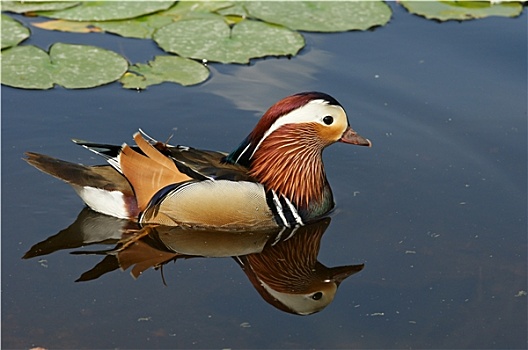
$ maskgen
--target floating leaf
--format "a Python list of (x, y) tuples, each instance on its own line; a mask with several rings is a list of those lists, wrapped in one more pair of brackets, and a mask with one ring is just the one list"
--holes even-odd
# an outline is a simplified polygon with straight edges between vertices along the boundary
[(55, 79), (56, 83), (66, 88), (86, 88), (93, 87), (109, 83), (117, 80), (125, 73), (128, 67), (128, 62), (121, 56), (114, 52), (93, 46), (83, 45), (73, 45), (60, 43), (56, 43), (51, 47), (50, 52), (51, 61), (55, 68)]
[(1, 52), (2, 63), (2, 71), (1, 80), (2, 84), (15, 87), (29, 89), (48, 89), (53, 87), (53, 82), (50, 59), (47, 53), (40, 49), (34, 46), (17, 46)]
[(2, 11), (7, 11), (17, 13), (23, 13), (41, 11), (51, 11), (60, 10), (77, 6), (81, 2), (65, 1), (52, 1), (48, 2), (42, 1), (2, 1), (1, 2)]
[(174, 82), (185, 86), (198, 84), (206, 80), (209, 75), (209, 70), (201, 64), (195, 61), (175, 56), (156, 56), (155, 59), (147, 64), (139, 64), (129, 67), (129, 71), (120, 80), (124, 87), (130, 89), (144, 89), (151, 85), (155, 85), (165, 82)]
[(112, 21), (98, 22), (94, 22), (91, 24), (107, 32), (110, 32), (125, 37), (139, 38), (144, 39), (151, 38), (155, 30), (172, 22), (172, 18), (157, 14), (152, 14), (128, 20)]
[(30, 34), (29, 29), (24, 26), (19, 22), (6, 15), (2, 14), (1, 17), (1, 49), (2, 49), (17, 45), (21, 42), (28, 38)]
[(105, 21), (74, 21), (58, 19), (42, 22), (32, 23), (33, 26), (43, 29), (78, 33), (101, 32), (107, 32), (126, 37), (145, 39), (150, 39), (154, 31), (159, 28), (172, 22), (170, 17), (153, 14), (127, 20)]
[(186, 1), (166, 10), (129, 19), (125, 19), (98, 21), (89, 21), (67, 20), (60, 19), (45, 22), (35, 23), (33, 25), (42, 29), (82, 33), (89, 32), (97, 32), (104, 31), (126, 37), (145, 39), (150, 39), (155, 31), (161, 27), (184, 17), (187, 19), (194, 18), (204, 18), (217, 16), (210, 12), (222, 8), (232, 6), (230, 3), (204, 2), (196, 2)]
[(103, 31), (100, 28), (96, 27), (89, 22), (82, 22), (62, 20), (60, 19), (58, 20), (53, 20), (42, 22), (32, 23), (32, 25), (41, 29), (62, 31), (67, 32), (84, 33), (95, 32), (99, 32)]
[(237, 4), (219, 9), (215, 12), (224, 16), (236, 16), (244, 18), (248, 15), (247, 11), (245, 8), (243, 3), (237, 3)]
[(128, 67), (127, 61), (116, 53), (93, 46), (56, 43), (51, 47), (49, 55), (44, 51), (34, 46), (18, 46), (2, 52), (2, 84), (19, 88), (36, 89), (47, 89), (52, 88), (54, 84), (73, 89), (94, 87), (116, 81), (125, 73)]
[(441, 21), (456, 20), (465, 20), (483, 18), (490, 16), (514, 17), (521, 14), (523, 8), (521, 4), (517, 2), (506, 2), (494, 3), (483, 1), (400, 1), (401, 5), (405, 7), (409, 12), (429, 19), (433, 19)]
[(40, 12), (39, 15), (54, 18), (78, 21), (103, 21), (133, 18), (166, 9), (173, 5), (175, 1), (87, 1), (77, 6), (60, 11), (44, 12)]
[(179, 1), (176, 5), (163, 12), (163, 15), (171, 16), (176, 20), (184, 18), (188, 19), (195, 18), (200, 18), (204, 15), (210, 15), (214, 13), (218, 13), (219, 11), (233, 7), (236, 3), (229, 1)]
[(251, 1), (252, 2), (243, 3), (250, 15), (267, 22), (280, 24), (292, 29), (298, 30), (318, 32), (333, 32), (353, 30), (365, 30), (375, 26), (380, 26), (385, 24), (390, 20), (391, 14), (390, 8), (382, 1), (341, 1), (337, 2), (331, 1)]
[[(224, 1), (179, 1), (176, 5), (168, 9), (159, 13), (162, 16), (170, 17), (174, 21), (196, 19), (214, 19), (218, 18), (219, 11), (227, 8), (231, 8), (234, 6), (234, 2)], [(223, 17), (225, 21), (227, 19)]]
[(258, 21), (244, 20), (230, 28), (221, 17), (204, 19), (181, 20), (160, 28), (154, 35), (154, 39), (163, 50), (185, 57), (225, 63), (248, 63), (249, 59), (268, 56), (295, 55), (304, 45), (304, 39), (300, 34), (283, 27)]

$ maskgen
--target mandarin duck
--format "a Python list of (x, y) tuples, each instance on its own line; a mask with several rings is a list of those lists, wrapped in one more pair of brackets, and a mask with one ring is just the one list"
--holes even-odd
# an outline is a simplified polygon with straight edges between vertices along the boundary
[(321, 217), (334, 207), (333, 196), (323, 168), (322, 153), (324, 148), (338, 141), (356, 145), (371, 146), (371, 142), (358, 134), (350, 127), (345, 111), (339, 102), (329, 95), (318, 92), (304, 92), (284, 98), (268, 109), (251, 132), (234, 151), (229, 154), (180, 146), (173, 146), (153, 140), (140, 131), (134, 135), (135, 147), (124, 144), (120, 146), (91, 143), (78, 140), (74, 142), (106, 158), (108, 166), (83, 166), (28, 151), (26, 161), (37, 168), (70, 184), (89, 207), (97, 212), (146, 224), (227, 229), (263, 229), (300, 226)]

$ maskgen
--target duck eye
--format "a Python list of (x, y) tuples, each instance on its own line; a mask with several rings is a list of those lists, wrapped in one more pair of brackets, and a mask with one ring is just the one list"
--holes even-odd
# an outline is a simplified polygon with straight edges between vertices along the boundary
[(315, 293), (310, 297), (314, 300), (320, 300), (322, 298), (323, 294), (322, 292), (317, 292)]
[(323, 122), (327, 125), (331, 125), (333, 123), (334, 119), (332, 116), (326, 116), (323, 118)]

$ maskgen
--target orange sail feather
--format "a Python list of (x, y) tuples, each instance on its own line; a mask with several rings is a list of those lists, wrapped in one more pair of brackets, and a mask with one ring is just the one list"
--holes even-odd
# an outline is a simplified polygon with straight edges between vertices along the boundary
[(186, 181), (193, 179), (179, 171), (173, 161), (162, 154), (146, 141), (143, 138), (139, 133), (135, 133), (134, 138), (141, 151), (146, 154), (143, 155), (135, 151), (129, 146), (125, 144), (119, 156), (119, 162), (123, 175), (128, 179), (132, 186), (136, 195), (139, 209), (141, 211), (145, 210), (152, 197), (161, 189), (169, 185)]

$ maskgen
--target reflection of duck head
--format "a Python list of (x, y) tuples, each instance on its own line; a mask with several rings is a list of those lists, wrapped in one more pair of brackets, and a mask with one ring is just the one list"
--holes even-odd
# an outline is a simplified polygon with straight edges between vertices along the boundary
[(123, 270), (131, 268), (131, 274), (136, 278), (149, 268), (158, 268), (171, 261), (195, 257), (233, 257), (240, 265), (254, 287), (267, 302), (282, 311), (302, 315), (307, 315), (320, 311), (333, 301), (339, 284), (346, 278), (363, 269), (363, 265), (342, 266), (329, 268), (317, 261), (321, 239), (330, 222), (329, 217), (305, 226), (253, 232), (200, 230), (170, 226), (150, 226), (139, 227), (132, 223), (107, 216), (85, 209), (79, 215), (76, 221), (66, 229), (42, 242), (35, 245), (25, 254), (24, 259), (49, 254), (59, 250), (75, 248), (92, 244), (118, 244), (112, 249), (88, 252), (72, 252), (79, 254), (102, 254), (106, 257), (92, 269), (82, 274), (78, 281), (92, 280), (119, 268)]
[(312, 224), (295, 229), (291, 236), (277, 243), (268, 244), (261, 253), (253, 254), (237, 257), (237, 260), (252, 283), (263, 298), (269, 303), (283, 311), (301, 315), (308, 315), (322, 310), (333, 301), (339, 285), (344, 279), (362, 270), (364, 265), (354, 265), (329, 268), (317, 261), (321, 239), (331, 219), (324, 219)]

